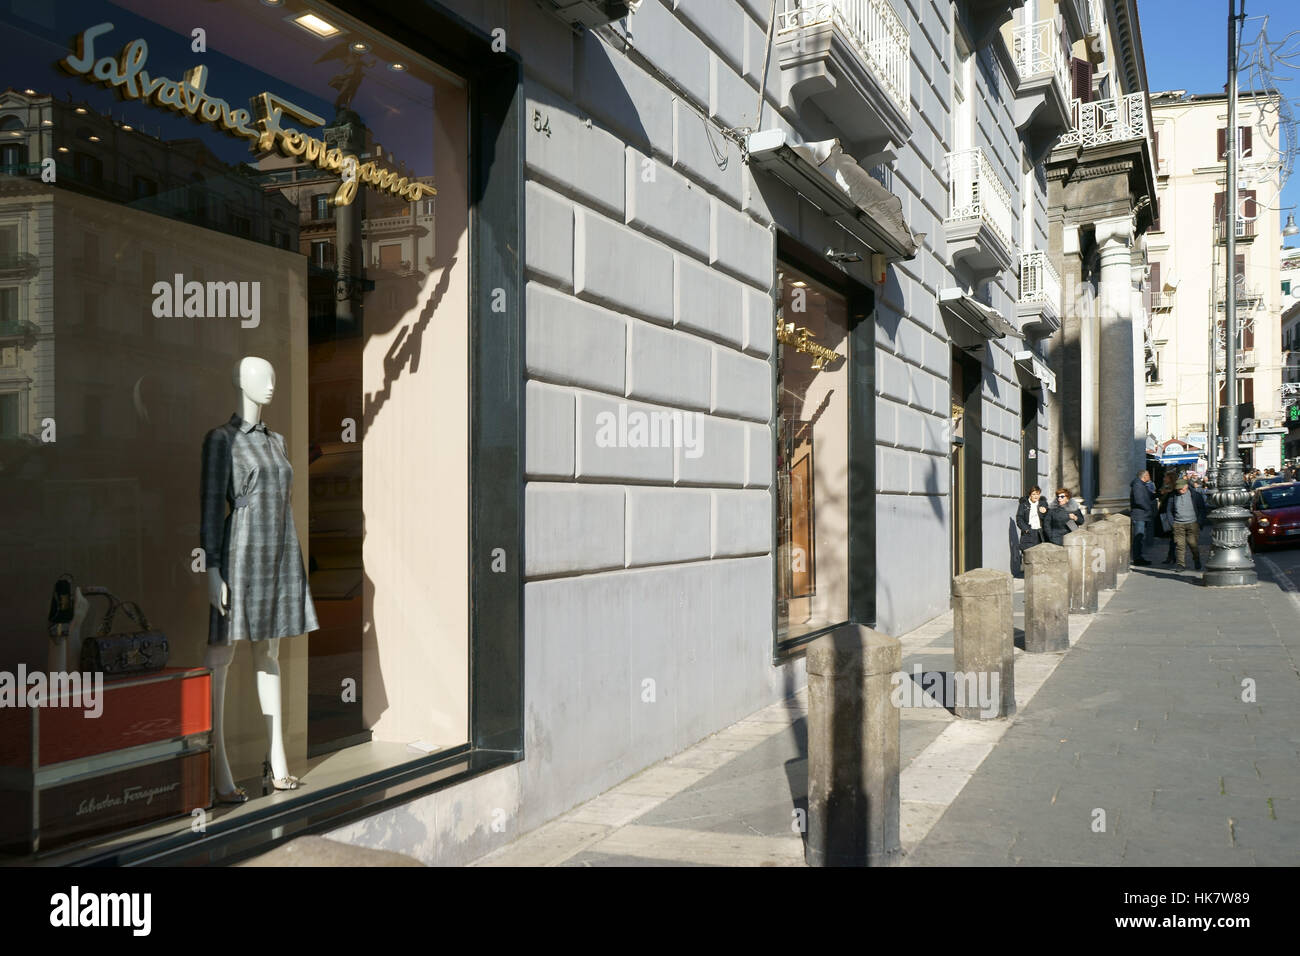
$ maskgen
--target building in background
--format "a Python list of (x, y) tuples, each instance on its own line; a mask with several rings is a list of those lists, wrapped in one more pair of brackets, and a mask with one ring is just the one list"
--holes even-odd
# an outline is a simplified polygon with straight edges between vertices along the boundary
[[(1237, 307), (1237, 397), (1245, 430), (1239, 443), (1247, 467), (1277, 467), (1284, 456), (1282, 392), (1284, 354), (1281, 321), (1286, 285), (1281, 270), (1280, 165), (1276, 95), (1241, 93), (1238, 111), (1239, 180), (1240, 198), (1234, 218), (1225, 188), (1227, 94), (1190, 95), (1182, 90), (1152, 96), (1153, 116), (1160, 149), (1159, 177), (1160, 215), (1148, 238), (1151, 328), (1146, 357), (1148, 431), (1159, 440), (1205, 433), (1214, 411), (1206, 407), (1210, 388), (1210, 336), (1214, 335), (1214, 409), (1229, 405), (1224, 382), (1224, 339), (1227, 272), (1231, 272)], [(1236, 261), (1227, 263), (1225, 237), (1229, 222), (1236, 231)]]

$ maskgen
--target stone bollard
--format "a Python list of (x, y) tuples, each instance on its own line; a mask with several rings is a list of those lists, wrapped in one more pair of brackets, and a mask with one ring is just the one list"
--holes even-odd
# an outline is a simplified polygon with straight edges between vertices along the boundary
[(1119, 551), (1116, 526), (1105, 518), (1099, 518), (1090, 524), (1094, 542), (1094, 566), (1096, 570), (1098, 590), (1113, 590), (1117, 587)]
[(1094, 532), (1080, 529), (1064, 535), (1063, 543), (1067, 550), (1069, 561), (1070, 586), (1069, 606), (1070, 612), (1095, 613), (1098, 608), (1098, 590), (1096, 566), (1098, 562), (1097, 547)]
[[(953, 580), (954, 651), (956, 673), (954, 683), (958, 696), (954, 712), (958, 718), (975, 719), (1012, 716), (1016, 709), (1014, 694), (1014, 637), (1011, 576), (1008, 572), (992, 569), (977, 569), (959, 576)], [(982, 696), (987, 706), (979, 706)]]
[(808, 809), (805, 860), (811, 866), (879, 866), (895, 864), (901, 856), (899, 775), (900, 771), (899, 710), (892, 698), (894, 675), (902, 673), (901, 642), (862, 625), (844, 625), (813, 641), (806, 654), (809, 705), (808, 726)]
[(1119, 538), (1120, 552), (1118, 569), (1120, 573), (1127, 573), (1132, 563), (1132, 521), (1128, 515), (1120, 514), (1114, 514), (1108, 518), (1119, 530)]
[(1025, 605), (1025, 652), (1038, 653), (1069, 650), (1069, 630), (1068, 626), (1070, 569), (1069, 556), (1065, 547), (1044, 542), (1027, 550), (1024, 555)]

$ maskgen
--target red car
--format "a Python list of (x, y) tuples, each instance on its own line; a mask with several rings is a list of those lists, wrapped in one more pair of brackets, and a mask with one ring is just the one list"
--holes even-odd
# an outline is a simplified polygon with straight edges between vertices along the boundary
[(1253, 492), (1251, 502), (1250, 534), (1252, 550), (1259, 551), (1267, 547), (1300, 543), (1300, 482), (1288, 482), (1263, 486)]

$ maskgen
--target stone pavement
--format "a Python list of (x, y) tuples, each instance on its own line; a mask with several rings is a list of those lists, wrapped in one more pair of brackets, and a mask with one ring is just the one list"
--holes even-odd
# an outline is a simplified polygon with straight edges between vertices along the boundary
[[(754, 714), (477, 861), (475, 865), (512, 866), (688, 865), (803, 866), (803, 849), (794, 811), (806, 809), (806, 691)], [(901, 713), (901, 835), (905, 854), (923, 842), (1014, 721), (961, 722), (937, 705), (906, 707)], [(953, 664), (951, 612), (902, 637), (904, 673), (951, 670)], [(1018, 646), (1015, 656), (1016, 705), (1023, 710), (1067, 654), (1026, 655)], [(1070, 618), (1071, 643), (1077, 642), (1101, 615), (1075, 615)], [(1022, 644), (1023, 582), (1015, 581), (1017, 644)], [(1119, 592), (1103, 592), (1102, 608)]]
[[(907, 860), (908, 865), (1294, 865), (1300, 862), (1300, 646), (1300, 596), (1272, 558), (1259, 558), (1260, 585), (1238, 589), (1204, 589), (1196, 576), (1178, 577), (1159, 569), (1137, 569), (1029, 705), (1022, 710), (955, 800)], [(1254, 681), (1254, 700), (1242, 701), (1246, 681)]]

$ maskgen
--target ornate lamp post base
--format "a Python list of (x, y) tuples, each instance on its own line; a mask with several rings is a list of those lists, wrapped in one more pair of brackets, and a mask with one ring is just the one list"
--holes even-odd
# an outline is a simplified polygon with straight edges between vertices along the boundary
[(1213, 550), (1205, 564), (1203, 581), (1205, 586), (1218, 587), (1252, 585), (1257, 583), (1257, 575), (1249, 545), (1249, 525), (1250, 511), (1244, 506), (1249, 502), (1250, 494), (1244, 486), (1241, 460), (1234, 456), (1226, 459), (1218, 469), (1216, 489), (1211, 496), (1215, 509), (1208, 515), (1213, 526), (1212, 537)]

